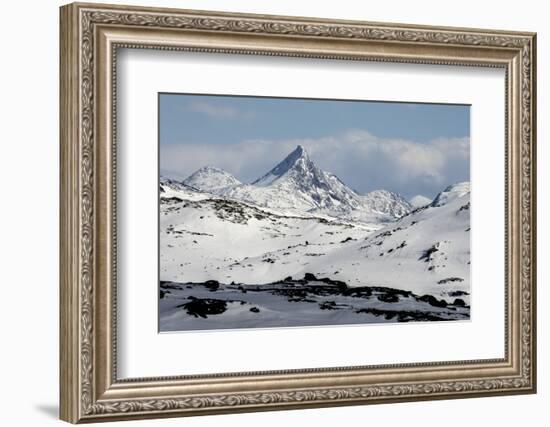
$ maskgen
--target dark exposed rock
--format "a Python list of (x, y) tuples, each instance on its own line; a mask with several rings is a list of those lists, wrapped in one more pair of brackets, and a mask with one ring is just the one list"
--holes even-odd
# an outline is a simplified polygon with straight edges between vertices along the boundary
[(183, 202), (184, 200), (178, 197), (171, 197), (165, 198), (167, 197), (162, 197), (161, 199), (161, 203), (176, 203)]
[(454, 291), (449, 291), (448, 294), (449, 296), (454, 297), (469, 295), (469, 293), (464, 291), (458, 290)]
[(452, 305), (457, 306), (463, 307), (467, 305), (466, 304), (464, 300), (459, 298), (456, 298), (453, 303)]
[(454, 282), (462, 282), (465, 280), (459, 277), (450, 277), (448, 278), (437, 281), (439, 282), (436, 283), (440, 284), (444, 284)]
[(344, 295), (349, 296), (356, 297), (367, 298), (371, 297), (373, 293), (372, 288), (368, 287), (355, 287), (353, 288), (349, 288), (344, 291)]
[(207, 298), (209, 299), (201, 299), (193, 297), (189, 297), (189, 302), (179, 305), (176, 307), (186, 309), (187, 313), (195, 317), (207, 318), (209, 314), (210, 315), (215, 315), (223, 313), (227, 310), (227, 301), (223, 300), (215, 299)]
[(218, 281), (214, 280), (209, 280), (205, 282), (204, 281), (204, 286), (208, 288), (211, 291), (215, 291), (219, 289), (220, 284)]
[(448, 303), (444, 300), (439, 300), (433, 296), (431, 295), (424, 295), (415, 299), (418, 301), (425, 302), (435, 307), (447, 307)]
[(468, 202), (468, 203), (462, 206), (458, 209), (457, 213), (460, 213), (461, 211), (465, 211), (470, 209), (470, 202)]
[[(243, 294), (258, 293), (272, 294), (272, 298), (280, 297), (288, 302), (299, 304), (311, 304), (323, 311), (348, 310), (358, 314), (369, 314), (381, 318), (380, 321), (399, 322), (469, 319), (469, 307), (463, 299), (455, 298), (452, 304), (431, 295), (418, 296), (409, 291), (379, 286), (369, 286), (349, 287), (345, 282), (325, 277), (318, 277), (312, 273), (305, 273), (303, 278), (297, 279), (288, 276), (283, 280), (267, 284), (249, 285), (238, 283), (223, 284), (215, 280), (197, 283), (161, 282), (159, 299), (165, 299), (170, 289), (184, 290), (188, 288), (203, 289), (200, 297), (187, 294), (185, 303), (175, 307), (182, 308), (191, 316), (198, 318), (205, 318), (226, 312), (232, 303), (244, 306), (253, 313), (257, 313), (259, 320), (264, 313), (263, 304), (258, 303), (258, 298)], [(204, 293), (206, 289), (217, 294), (218, 298), (209, 298)], [(173, 290), (170, 302), (179, 296)], [(459, 290), (446, 293), (461, 296)]]
[(304, 280), (309, 281), (316, 281), (317, 279), (315, 275), (311, 273), (305, 273), (304, 278)]
[(433, 254), (439, 251), (438, 247), (439, 245), (440, 244), (436, 243), (426, 250), (423, 253), (420, 257), (419, 260), (423, 260), (426, 262), (428, 262), (432, 260), (432, 254)]
[(441, 321), (450, 320), (443, 317), (437, 315), (433, 313), (418, 311), (405, 311), (385, 310), (373, 308), (365, 308), (363, 309), (356, 310), (356, 313), (362, 313), (371, 314), (378, 317), (383, 316), (387, 320), (391, 320), (397, 317), (397, 322), (422, 321)]

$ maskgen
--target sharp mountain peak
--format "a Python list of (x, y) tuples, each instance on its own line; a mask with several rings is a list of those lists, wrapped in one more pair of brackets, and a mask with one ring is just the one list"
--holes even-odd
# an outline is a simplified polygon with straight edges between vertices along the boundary
[(266, 174), (252, 182), (252, 185), (264, 186), (271, 185), (286, 175), (292, 170), (309, 170), (316, 169), (316, 167), (309, 157), (309, 156), (306, 150), (302, 145), (298, 145), (297, 147), (272, 169)]
[(391, 220), (402, 216), (412, 209), (411, 205), (399, 195), (383, 190), (378, 190), (362, 195), (353, 190), (335, 175), (319, 168), (311, 159), (304, 146), (298, 145), (287, 156), (267, 173), (254, 181), (249, 185), (243, 184), (232, 175), (220, 168), (209, 166), (201, 168), (185, 180), (185, 184), (229, 198), (284, 211), (293, 210), (369, 222), (383, 220)]

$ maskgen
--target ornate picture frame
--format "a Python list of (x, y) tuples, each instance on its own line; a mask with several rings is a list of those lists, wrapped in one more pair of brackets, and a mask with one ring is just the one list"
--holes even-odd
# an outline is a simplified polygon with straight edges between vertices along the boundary
[[(536, 115), (536, 35), (531, 33), (315, 19), (77, 3), (61, 7), (61, 28), (60, 133), (61, 137), (60, 300), (60, 351), (61, 419), (72, 423), (269, 410), (531, 393), (536, 392)], [(506, 75), (505, 100), (505, 231), (505, 356), (499, 359), (322, 368), (164, 377), (121, 379), (117, 377), (117, 304), (116, 281), (117, 256), (116, 211), (116, 72), (117, 48), (183, 51), (401, 63), (495, 67), (503, 69)]]

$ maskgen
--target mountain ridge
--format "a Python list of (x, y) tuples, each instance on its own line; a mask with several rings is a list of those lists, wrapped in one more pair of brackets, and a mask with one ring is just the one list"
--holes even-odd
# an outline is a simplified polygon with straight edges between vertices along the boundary
[(337, 176), (321, 169), (313, 162), (303, 145), (298, 145), (294, 150), (265, 174), (248, 184), (243, 183), (225, 170), (212, 166), (203, 166), (183, 181), (184, 184), (224, 197), (284, 212), (304, 212), (360, 222), (372, 223), (393, 221), (412, 211), (412, 205), (399, 194), (385, 190), (376, 190), (363, 195), (358, 193), (349, 187)]
[(200, 168), (184, 180), (182, 182), (189, 186), (197, 188), (203, 191), (214, 191), (228, 187), (242, 184), (235, 176), (223, 169), (213, 166), (207, 165)]

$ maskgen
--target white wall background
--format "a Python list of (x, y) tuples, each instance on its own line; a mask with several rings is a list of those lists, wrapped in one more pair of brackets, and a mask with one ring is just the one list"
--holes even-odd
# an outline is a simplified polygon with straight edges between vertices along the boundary
[[(6, 2), (2, 8), (0, 86), (0, 187), (2, 204), (0, 210), (0, 320), (1, 327), (0, 378), (1, 425), (45, 426), (62, 424), (57, 419), (58, 385), (58, 79), (58, 6), (63, 4), (56, 0)], [(545, 259), (550, 253), (550, 241), (543, 238), (550, 235), (550, 195), (546, 190), (550, 177), (549, 169), (543, 166), (550, 161), (550, 150), (545, 142), (549, 137), (550, 128), (541, 118), (550, 116), (550, 103), (546, 76), (550, 75), (550, 35), (544, 3), (536, 0), (483, 2), (470, 0), (456, 2), (395, 0), (388, 2), (277, 0), (267, 1), (225, 0), (175, 0), (147, 1), (133, 0), (133, 4), (303, 16), (534, 31), (538, 32), (538, 86), (539, 224), (538, 229), (539, 261), (539, 340), (539, 395), (485, 398), (385, 405), (245, 414), (156, 421), (127, 422), (125, 426), (172, 425), (203, 426), (228, 425), (251, 426), (308, 425), (327, 426), (346, 423), (395, 426), (405, 422), (408, 427), (444, 425), (463, 427), (491, 423), (500, 427), (524, 425), (544, 425), (550, 403), (550, 378), (547, 367), (550, 351), (550, 340), (548, 336), (550, 293), (547, 287), (550, 271)]]

